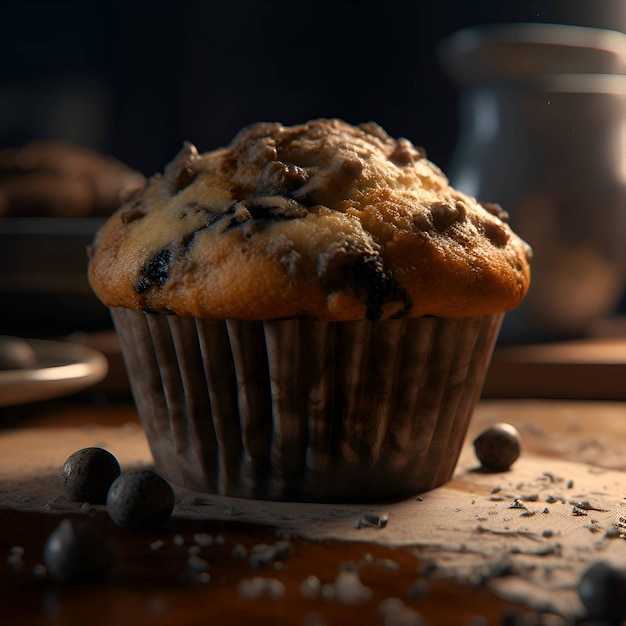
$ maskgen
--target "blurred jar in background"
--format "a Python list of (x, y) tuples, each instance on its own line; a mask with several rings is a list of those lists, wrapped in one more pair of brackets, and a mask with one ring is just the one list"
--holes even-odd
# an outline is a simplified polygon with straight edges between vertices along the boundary
[(519, 309), (507, 315), (500, 339), (509, 342), (526, 342), (586, 335), (594, 322), (615, 312), (626, 287), (626, 33), (568, 25), (519, 23), (475, 27), (455, 33), (443, 42), (440, 52), (444, 67), (463, 91), (460, 100), (460, 136), (449, 171), (452, 184), (480, 200), (500, 203), (510, 214), (511, 226), (533, 246), (532, 283), (529, 295)]

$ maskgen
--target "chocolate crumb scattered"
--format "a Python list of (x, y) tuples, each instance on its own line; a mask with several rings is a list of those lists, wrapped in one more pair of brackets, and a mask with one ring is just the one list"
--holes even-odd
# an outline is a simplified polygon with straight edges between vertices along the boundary
[(540, 547), (535, 550), (523, 550), (519, 547), (514, 547), (510, 549), (511, 554), (521, 554), (537, 556), (553, 556), (551, 555), (560, 556), (562, 553), (562, 549), (560, 544), (555, 544), (553, 545), (548, 545)]
[(513, 509), (527, 509), (522, 500), (518, 498), (519, 499), (515, 499), (513, 504), (510, 505), (506, 508)]
[(591, 520), (590, 524), (583, 526), (593, 534), (596, 534), (600, 532), (601, 532), (601, 528), (597, 525), (597, 521)]
[(408, 596), (413, 599), (417, 599), (425, 597), (428, 593), (429, 585), (428, 581), (421, 577), (418, 577), (410, 586), (408, 592)]
[(568, 503), (580, 509), (587, 511), (591, 510), (601, 512), (607, 512), (607, 509), (600, 508), (593, 506), (588, 500), (582, 501), (578, 501), (572, 500)]
[(382, 528), (386, 527), (388, 520), (388, 516), (385, 514), (380, 515), (371, 513), (367, 513), (355, 519), (355, 528), (359, 529), (362, 528)]

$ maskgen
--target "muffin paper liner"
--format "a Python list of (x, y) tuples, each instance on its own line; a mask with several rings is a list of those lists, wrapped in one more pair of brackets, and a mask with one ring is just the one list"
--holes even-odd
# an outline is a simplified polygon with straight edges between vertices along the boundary
[(273, 321), (212, 320), (143, 313), (116, 307), (112, 310), (137, 407), (158, 471), (171, 482), (202, 491), (249, 498), (319, 501), (374, 501), (408, 496), (442, 485), (452, 476), (474, 407), (478, 401), (503, 314), (460, 319), (428, 318), (377, 321), (329, 322), (300, 319)]

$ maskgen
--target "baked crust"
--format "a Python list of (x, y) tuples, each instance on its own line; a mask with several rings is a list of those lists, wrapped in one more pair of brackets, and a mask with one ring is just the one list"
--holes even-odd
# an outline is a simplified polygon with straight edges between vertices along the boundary
[(188, 142), (174, 160), (116, 212), (98, 233), (90, 253), (89, 277), (93, 290), (106, 305), (204, 318), (271, 319), (299, 316), (327, 320), (350, 320), (431, 315), (458, 318), (506, 311), (517, 306), (528, 290), (530, 249), (508, 226), (505, 213), (496, 205), (484, 205), (452, 188), (443, 173), (406, 139), (392, 139), (375, 123), (351, 126), (340, 120), (319, 120), (292, 127), (263, 122), (242, 130), (228, 147), (202, 155)]

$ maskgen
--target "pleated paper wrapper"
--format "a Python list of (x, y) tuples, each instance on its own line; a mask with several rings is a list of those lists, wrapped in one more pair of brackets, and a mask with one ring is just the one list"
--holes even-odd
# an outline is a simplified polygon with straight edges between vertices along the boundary
[(411, 496), (443, 484), (451, 479), (474, 408), (479, 398), (503, 314), (460, 319), (428, 318), (377, 321), (331, 322), (297, 319), (273, 321), (215, 320), (145, 313), (116, 307), (112, 311), (140, 420), (145, 430), (157, 470), (172, 483), (201, 491), (248, 498), (313, 501), (380, 501)]

